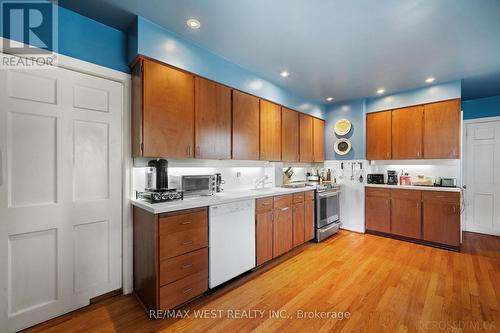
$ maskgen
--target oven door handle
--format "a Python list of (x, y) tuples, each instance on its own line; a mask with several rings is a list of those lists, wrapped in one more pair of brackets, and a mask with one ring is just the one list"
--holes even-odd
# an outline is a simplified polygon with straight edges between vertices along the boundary
[(332, 193), (318, 194), (316, 195), (320, 198), (324, 198), (333, 196), (337, 196), (339, 193), (340, 192), (330, 192)]

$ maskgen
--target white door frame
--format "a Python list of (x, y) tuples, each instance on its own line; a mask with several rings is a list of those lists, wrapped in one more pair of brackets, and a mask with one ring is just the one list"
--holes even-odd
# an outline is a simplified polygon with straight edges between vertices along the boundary
[[(466, 178), (467, 172), (466, 167), (467, 163), (465, 161), (467, 153), (467, 143), (466, 145), (467, 140), (466, 135), (467, 137), (467, 125), (472, 124), (492, 122), (500, 121), (500, 116), (493, 116), (491, 117), (486, 117), (478, 118), (463, 120), (462, 137), (462, 141), (463, 143), (462, 148), (463, 152), (461, 165), (462, 163), (462, 186), (468, 183)], [(464, 201), (464, 216), (462, 216), (462, 231), (467, 231), (465, 230), (467, 218), (467, 205)], [(464, 188), (465, 192), (468, 190)], [(463, 193), (463, 196), (465, 196), (465, 193)]]
[[(123, 293), (126, 294), (133, 292), (133, 239), (131, 195), (131, 178), (133, 159), (132, 160), (131, 141), (131, 75), (126, 73), (60, 54), (56, 53), (58, 61), (58, 67), (118, 82), (122, 85), (123, 106), (122, 115), (122, 166), (123, 170), (122, 181), (122, 283)], [(27, 46), (23, 43), (0, 37), (0, 45), (14, 45), (17, 47)], [(14, 53), (9, 53), (13, 55), (20, 56)]]

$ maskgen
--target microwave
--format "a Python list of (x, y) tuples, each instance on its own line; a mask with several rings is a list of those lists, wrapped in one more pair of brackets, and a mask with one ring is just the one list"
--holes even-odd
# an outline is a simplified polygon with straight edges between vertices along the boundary
[(190, 196), (199, 195), (203, 196), (208, 195), (213, 195), (216, 191), (216, 175), (182, 175), (176, 176), (174, 175), (170, 177), (170, 182), (169, 187), (179, 190), (183, 191), (183, 196)]

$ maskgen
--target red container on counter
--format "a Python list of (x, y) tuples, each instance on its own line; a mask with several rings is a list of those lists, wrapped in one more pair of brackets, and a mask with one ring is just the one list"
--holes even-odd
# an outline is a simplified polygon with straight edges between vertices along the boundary
[(400, 185), (411, 185), (411, 177), (408, 175), (401, 175), (400, 178)]

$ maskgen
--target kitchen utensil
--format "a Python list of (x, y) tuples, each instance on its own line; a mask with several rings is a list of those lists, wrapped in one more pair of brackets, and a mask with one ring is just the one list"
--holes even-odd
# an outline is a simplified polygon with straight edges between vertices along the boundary
[(362, 162), (359, 162), (360, 170), (359, 182), (362, 183), (363, 183), (364, 179), (363, 172), (363, 166)]
[(344, 164), (345, 163), (341, 162), (341, 172), (339, 176), (339, 177), (341, 180), (344, 176)]
[(351, 181), (354, 181), (354, 162), (351, 162)]

